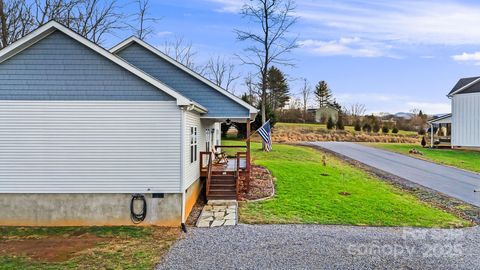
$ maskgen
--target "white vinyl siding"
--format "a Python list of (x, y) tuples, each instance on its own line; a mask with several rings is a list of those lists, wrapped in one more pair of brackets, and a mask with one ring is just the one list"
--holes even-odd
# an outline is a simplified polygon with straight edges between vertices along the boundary
[(475, 147), (480, 147), (480, 93), (472, 93), (468, 94), (458, 94), (453, 96), (452, 101), (452, 146)]
[[(209, 120), (201, 120), (199, 114), (190, 110), (185, 113), (185, 130), (184, 134), (186, 134), (184, 141), (185, 146), (184, 161), (184, 172), (185, 190), (198, 179), (200, 178), (200, 152), (209, 151), (206, 148), (206, 137), (205, 130), (208, 129), (213, 128), (214, 126), (213, 122)], [(190, 158), (191, 152), (191, 138), (190, 136), (192, 127), (197, 127), (197, 156), (196, 160), (192, 163)]]
[(155, 192), (174, 193), (181, 191), (180, 162), (180, 145), (181, 111), (174, 101), (0, 101), (0, 193), (116, 193)]

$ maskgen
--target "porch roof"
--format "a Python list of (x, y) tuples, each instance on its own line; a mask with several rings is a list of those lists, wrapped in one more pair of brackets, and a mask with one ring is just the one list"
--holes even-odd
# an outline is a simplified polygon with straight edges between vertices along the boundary
[(451, 124), (452, 122), (452, 114), (446, 114), (446, 115), (433, 119), (427, 122), (430, 124)]

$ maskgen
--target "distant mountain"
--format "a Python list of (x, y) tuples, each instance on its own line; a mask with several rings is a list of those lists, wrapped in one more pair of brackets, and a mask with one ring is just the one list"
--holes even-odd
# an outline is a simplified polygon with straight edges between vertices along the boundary
[(397, 112), (399, 113), (395, 113), (394, 116), (399, 118), (410, 119), (414, 116), (412, 113), (404, 112)]

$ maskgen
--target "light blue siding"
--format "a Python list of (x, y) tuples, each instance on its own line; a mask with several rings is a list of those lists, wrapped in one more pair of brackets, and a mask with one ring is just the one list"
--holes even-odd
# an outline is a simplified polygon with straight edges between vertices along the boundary
[(138, 68), (139, 68), (171, 87), (181, 94), (199, 103), (208, 109), (208, 114), (205, 116), (214, 117), (249, 117), (249, 110), (233, 100), (202, 82), (148, 50), (136, 43), (133, 43), (117, 53), (118, 55)]
[(0, 64), (0, 100), (93, 100), (152, 101), (170, 101), (174, 99), (152, 85), (102, 56), (59, 31), (55, 32), (11, 58)]

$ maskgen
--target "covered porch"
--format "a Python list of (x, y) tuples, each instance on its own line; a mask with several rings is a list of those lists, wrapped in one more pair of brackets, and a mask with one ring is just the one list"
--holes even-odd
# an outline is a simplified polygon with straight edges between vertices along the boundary
[(206, 194), (208, 200), (237, 200), (241, 190), (241, 188), (248, 189), (250, 180), (251, 168), (251, 163), (250, 140), (249, 135), (251, 134), (250, 119), (245, 119), (241, 122), (236, 122), (240, 119), (236, 119), (235, 122), (240, 123), (246, 126), (244, 137), (246, 138), (240, 141), (235, 145), (224, 145), (221, 143), (212, 147), (210, 151), (200, 152), (200, 176), (206, 180)]
[(428, 122), (430, 126), (427, 134), (429, 139), (430, 147), (451, 147), (451, 141), (452, 119), (452, 114), (448, 114), (443, 116), (439, 117)]

